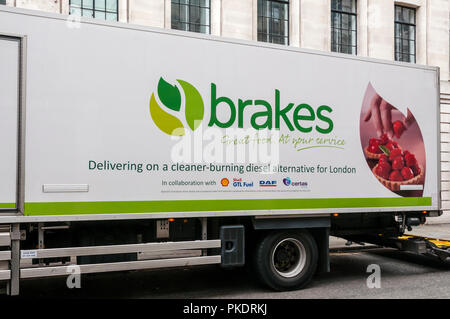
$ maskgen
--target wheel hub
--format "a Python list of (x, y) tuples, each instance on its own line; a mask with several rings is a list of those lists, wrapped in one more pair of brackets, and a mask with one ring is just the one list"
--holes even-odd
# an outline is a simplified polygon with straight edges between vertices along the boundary
[(287, 238), (278, 243), (273, 252), (272, 257), (272, 264), (276, 272), (283, 277), (289, 278), (298, 275), (303, 269), (305, 265), (306, 261), (306, 250), (301, 242), (294, 238)]

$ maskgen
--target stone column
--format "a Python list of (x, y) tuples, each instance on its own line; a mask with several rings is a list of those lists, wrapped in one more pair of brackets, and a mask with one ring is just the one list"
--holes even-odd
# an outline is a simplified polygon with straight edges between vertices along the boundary
[(211, 20), (211, 33), (212, 35), (221, 36), (221, 22), (222, 24), (221, 14), (222, 10), (221, 9), (222, 4), (222, 0), (211, 0), (211, 6), (210, 10)]
[(128, 2), (129, 8), (129, 23), (141, 25), (165, 28), (165, 0), (154, 0), (150, 1), (146, 0), (133, 0)]
[(222, 36), (225, 37), (235, 38), (249, 40), (253, 40), (253, 0), (226, 0), (222, 2)]
[(289, 20), (290, 18), (289, 25), (289, 45), (297, 47), (301, 46), (300, 45), (300, 0), (292, 0), (290, 1), (289, 10)]
[(331, 38), (331, 0), (300, 0), (300, 47), (325, 51), (330, 51), (331, 46), (330, 42)]
[(368, 56), (381, 59), (394, 60), (394, 5), (393, 1), (368, 0), (368, 15), (367, 19), (368, 23), (367, 41), (367, 48)]

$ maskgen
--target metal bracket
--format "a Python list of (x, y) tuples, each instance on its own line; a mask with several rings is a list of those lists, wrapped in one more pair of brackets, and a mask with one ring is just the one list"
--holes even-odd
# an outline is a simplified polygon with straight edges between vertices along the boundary
[(21, 240), (22, 236), (21, 237), (20, 226), (19, 228), (17, 224), (17, 227), (13, 227), (16, 226), (15, 224), (12, 228), (10, 235), (11, 236), (11, 240)]

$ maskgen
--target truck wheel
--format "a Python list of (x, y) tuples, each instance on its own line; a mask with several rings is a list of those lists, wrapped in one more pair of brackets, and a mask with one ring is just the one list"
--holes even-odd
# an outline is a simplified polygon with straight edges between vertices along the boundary
[(315, 272), (317, 267), (318, 255), (318, 249), (315, 240), (308, 231), (278, 231), (269, 234), (258, 243), (256, 248), (254, 260), (257, 274), (262, 282), (275, 290), (281, 291), (286, 290), (299, 289), (308, 284)]

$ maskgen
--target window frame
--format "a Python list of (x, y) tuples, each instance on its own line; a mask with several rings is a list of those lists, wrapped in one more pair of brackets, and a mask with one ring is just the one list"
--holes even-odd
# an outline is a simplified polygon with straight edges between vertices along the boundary
[[(107, 0), (105, 0), (105, 10), (97, 10), (96, 7), (95, 2), (99, 0), (89, 0), (92, 1), (92, 9), (84, 7), (83, 5), (83, 1), (86, 1), (84, 0), (78, 0), (81, 1), (81, 5), (80, 6), (76, 5), (73, 4), (73, 0), (69, 0), (69, 15), (70, 13), (72, 8), (80, 9), (81, 13), (80, 17), (88, 17), (96, 19), (100, 19), (104, 21), (119, 21), (119, 0), (115, 0), (116, 2), (116, 10), (115, 12), (107, 10)], [(116, 16), (116, 20), (108, 20), (106, 17), (108, 13), (117, 15)], [(92, 17), (88, 16), (84, 16), (83, 13), (84, 10), (92, 11), (93, 15)], [(96, 12), (104, 13), (105, 17), (104, 19), (96, 17)]]
[[(410, 63), (416, 63), (417, 59), (417, 12), (416, 8), (402, 5), (395, 4), (394, 11), (394, 60), (396, 61)], [(396, 28), (397, 25), (405, 25), (414, 27), (414, 39), (412, 40), (408, 38), (407, 40), (410, 42), (413, 41), (414, 45), (414, 49), (413, 53), (405, 53), (402, 49), (403, 45), (400, 42), (400, 51), (397, 51), (397, 46), (396, 41), (398, 38), (401, 42), (407, 39), (402, 37), (402, 33), (400, 29), (400, 37), (397, 37)], [(414, 14), (414, 23), (402, 21), (397, 20), (396, 15), (397, 8), (401, 8), (403, 17), (403, 10), (406, 9), (412, 11)], [(412, 61), (406, 61), (402, 59), (404, 55), (408, 55), (410, 60), (412, 55), (415, 59)], [(396, 59), (398, 55), (399, 59)]]
[[(191, 0), (187, 0), (188, 2), (186, 5), (179, 0), (171, 0), (171, 29), (176, 30), (206, 34), (211, 34), (211, 0), (208, 0), (208, 6), (203, 6), (199, 1), (199, 5), (191, 4)], [(173, 12), (173, 4), (178, 5), (179, 11), (179, 15), (181, 18), (181, 6), (186, 6), (187, 14), (189, 21), (184, 22), (180, 20), (176, 22), (180, 25), (184, 25), (188, 27), (188, 30), (174, 27)], [(208, 9), (209, 14), (208, 15), (208, 25), (204, 24), (191, 22), (191, 10), (192, 6), (198, 8), (199, 10), (204, 9)], [(207, 27), (209, 32), (204, 32), (192, 30), (191, 26), (196, 26), (203, 27)], [(201, 13), (199, 17), (201, 19)]]
[[(330, 51), (333, 52), (353, 55), (357, 56), (358, 52), (358, 18), (357, 1), (359, 0), (355, 0), (355, 12), (345, 11), (343, 10), (333, 9), (332, 0), (331, 1), (331, 41), (330, 45), (331, 45)], [(333, 13), (340, 15), (340, 22), (342, 19), (342, 15), (350, 16), (355, 18), (355, 29), (353, 30), (350, 25), (350, 29), (344, 29), (343, 30), (341, 21), (339, 26), (340, 27), (336, 27), (333, 22)], [(335, 29), (339, 30), (340, 37), (342, 40), (342, 31), (345, 30), (350, 32), (350, 34), (355, 33), (355, 45), (351, 44), (343, 44), (342, 42), (334, 43), (334, 31)], [(353, 49), (351, 53), (345, 52), (342, 51), (343, 46)], [(341, 49), (340, 51), (333, 51), (333, 44)], [(354, 53), (352, 52), (354, 47)]]
[[(289, 45), (290, 41), (290, 22), (291, 24), (290, 17), (290, 0), (258, 0), (257, 7), (258, 5), (257, 14), (257, 40), (261, 42), (277, 44), (284, 45)], [(281, 4), (286, 6), (287, 16), (287, 20), (283, 18), (284, 19), (277, 19), (273, 18), (272, 13), (272, 4), (275, 3)], [(287, 22), (287, 26), (285, 35), (281, 34), (273, 33), (270, 32), (274, 30), (273, 24), (273, 20), (279, 20), (284, 23)], [(270, 3), (270, 15), (272, 16), (260, 15), (259, 12), (260, 12), (259, 8), (260, 2), (263, 8), (267, 1)], [(263, 24), (262, 18), (270, 20), (268, 32), (262, 32), (259, 27), (260, 23)], [(283, 44), (273, 41), (273, 37), (283, 38), (286, 40)], [(264, 39), (259, 39), (261, 35)], [(269, 41), (266, 41), (267, 37), (269, 37)]]

